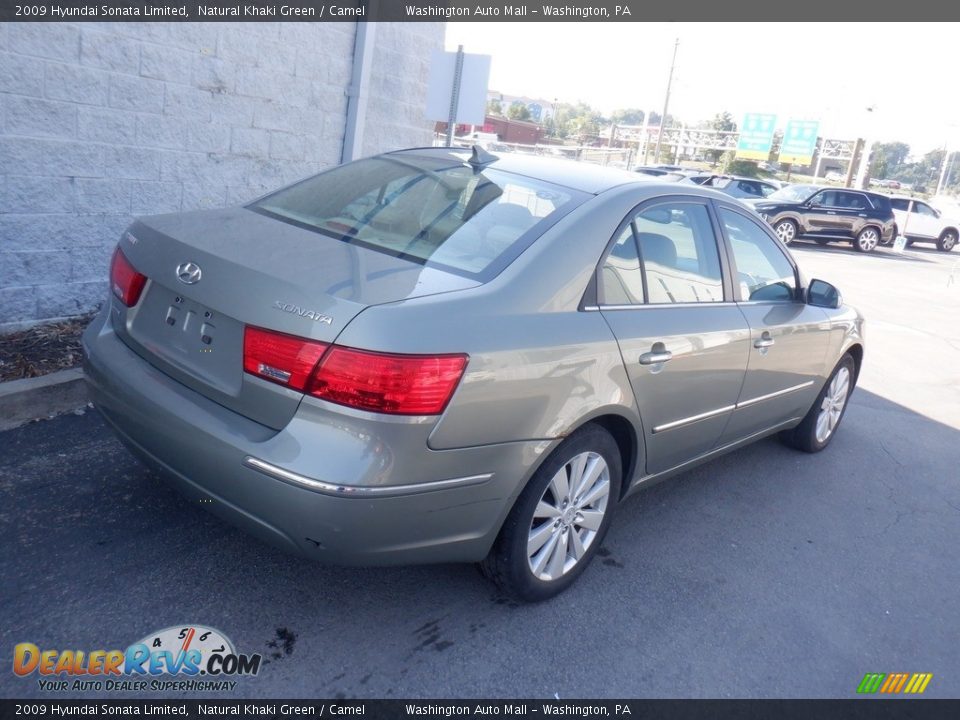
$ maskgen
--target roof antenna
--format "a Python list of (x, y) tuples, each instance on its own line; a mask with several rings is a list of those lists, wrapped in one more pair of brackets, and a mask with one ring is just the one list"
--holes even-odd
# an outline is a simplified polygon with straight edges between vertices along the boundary
[(485, 166), (499, 159), (499, 157), (488, 152), (478, 145), (473, 145), (471, 157), (468, 161), (475, 171), (479, 171)]

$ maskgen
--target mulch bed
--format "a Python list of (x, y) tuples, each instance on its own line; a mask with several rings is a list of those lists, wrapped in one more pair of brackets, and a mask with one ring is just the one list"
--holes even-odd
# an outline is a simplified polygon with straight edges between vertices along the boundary
[(0, 382), (40, 376), (61, 370), (79, 366), (83, 360), (80, 339), (82, 333), (93, 317), (93, 313), (68, 320), (41, 325), (25, 330), (6, 335), (0, 335)]

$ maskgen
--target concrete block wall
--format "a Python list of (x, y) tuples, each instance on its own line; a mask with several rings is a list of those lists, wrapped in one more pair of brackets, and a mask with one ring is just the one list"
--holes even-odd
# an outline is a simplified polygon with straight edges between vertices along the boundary
[[(351, 23), (12, 23), (0, 25), (0, 332), (91, 311), (105, 298), (107, 265), (114, 244), (134, 216), (232, 205), (340, 162), (356, 26)], [(443, 45), (443, 23), (378, 25), (363, 147), (364, 155), (407, 146), (431, 144), (431, 123), (423, 118), (430, 51)]]

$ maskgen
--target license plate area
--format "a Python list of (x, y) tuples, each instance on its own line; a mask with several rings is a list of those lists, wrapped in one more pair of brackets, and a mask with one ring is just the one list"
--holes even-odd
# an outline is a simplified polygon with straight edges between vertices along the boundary
[(132, 338), (151, 354), (170, 365), (176, 370), (197, 379), (229, 395), (238, 395), (242, 384), (242, 323), (201, 304), (184, 295), (153, 282), (129, 328)]

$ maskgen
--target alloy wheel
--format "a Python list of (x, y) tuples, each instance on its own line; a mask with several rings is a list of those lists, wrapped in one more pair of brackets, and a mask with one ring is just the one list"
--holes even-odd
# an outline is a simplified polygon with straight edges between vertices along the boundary
[(572, 570), (584, 556), (597, 537), (607, 511), (611, 484), (609, 467), (602, 456), (593, 452), (583, 452), (570, 459), (551, 479), (535, 509), (529, 530), (527, 544), (528, 565), (534, 576), (543, 581), (553, 581)]
[(879, 244), (879, 233), (875, 230), (871, 228), (867, 228), (861, 232), (857, 239), (857, 242), (860, 249), (866, 252), (872, 251)]
[(788, 244), (792, 242), (796, 235), (796, 227), (791, 221), (782, 221), (775, 226), (775, 231), (780, 240), (786, 244)]
[(823, 400), (816, 424), (816, 438), (819, 443), (825, 442), (832, 434), (839, 422), (846, 403), (850, 387), (850, 373), (847, 367), (841, 367), (831, 381)]
[(942, 250), (950, 252), (957, 243), (957, 235), (951, 232), (949, 232), (944, 234), (940, 242)]

